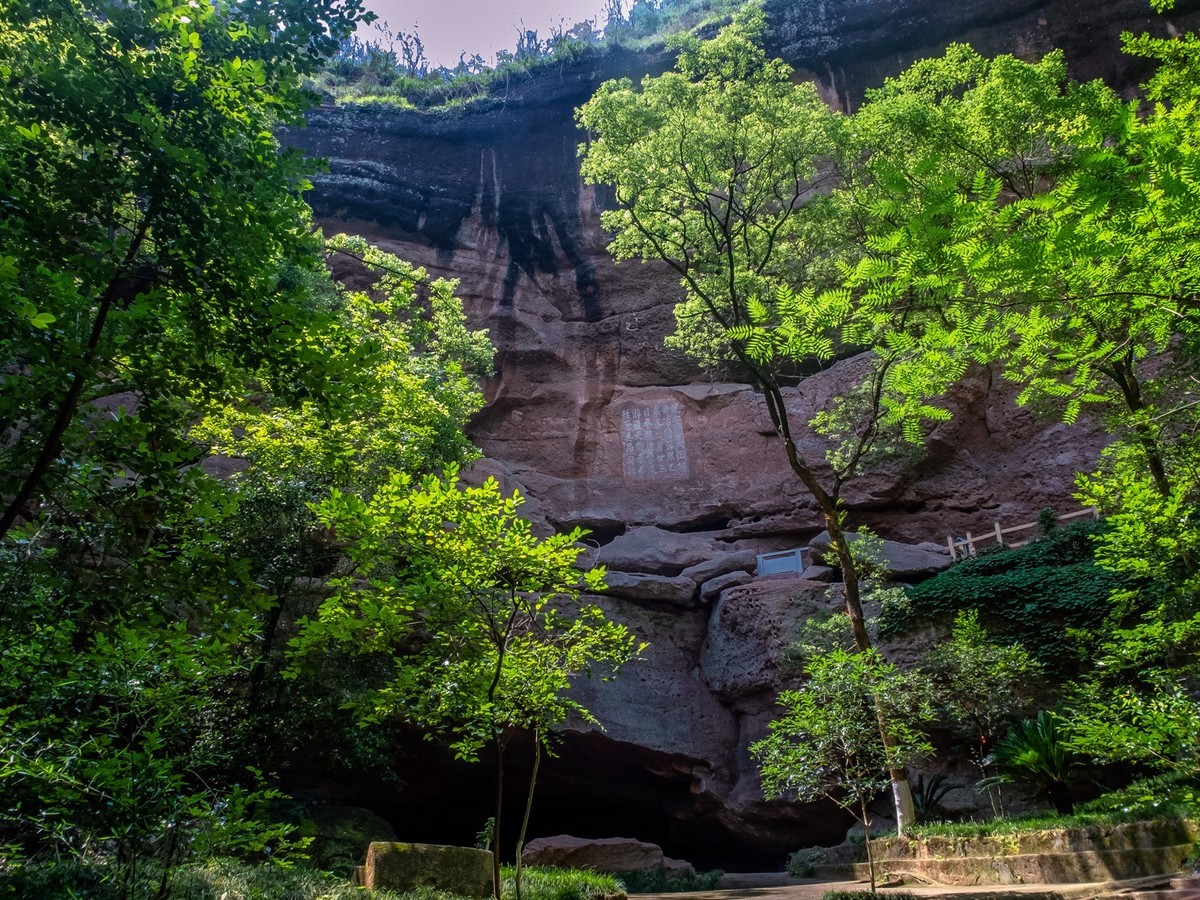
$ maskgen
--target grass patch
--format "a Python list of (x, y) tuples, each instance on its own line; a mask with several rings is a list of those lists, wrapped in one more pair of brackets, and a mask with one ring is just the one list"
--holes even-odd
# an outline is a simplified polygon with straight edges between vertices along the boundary
[(636, 872), (623, 873), (618, 877), (629, 894), (653, 893), (679, 893), (712, 890), (716, 888), (724, 872), (720, 869), (699, 873), (690, 867), (680, 872), (674, 872), (661, 868), (652, 869)]
[[(269, 865), (253, 865), (230, 859), (213, 859), (203, 863), (179, 868), (171, 878), (170, 900), (298, 900), (362, 900), (366, 894), (344, 877), (309, 869), (296, 868), (286, 869)], [(431, 889), (409, 892), (376, 891), (371, 894), (372, 900), (459, 900), (455, 895)]]
[[(219, 858), (177, 868), (171, 876), (166, 900), (366, 900), (464, 900), (459, 895), (427, 887), (403, 892), (380, 890), (367, 893), (342, 876), (301, 867), (285, 868), (275, 865), (255, 865), (236, 860)], [(86, 898), (90, 900), (116, 900), (128, 896), (156, 896), (162, 874), (148, 871), (130, 895), (121, 892), (108, 876), (110, 872), (101, 864), (46, 860), (0, 869), (0, 897), (33, 898)], [(523, 869), (523, 900), (625, 900), (625, 888), (615, 877), (585, 871), (538, 868)], [(512, 866), (502, 869), (504, 897), (515, 896)]]
[[(580, 870), (534, 867), (522, 867), (522, 900), (623, 900), (626, 894), (625, 886), (615, 876)], [(502, 870), (503, 893), (505, 897), (515, 896), (515, 886), (512, 867), (504, 866)]]
[(1140, 780), (1122, 789), (1105, 794), (1094, 800), (1079, 804), (1071, 816), (1059, 816), (1049, 812), (1040, 812), (979, 822), (945, 822), (920, 825), (912, 828), (911, 835), (916, 838), (949, 836), (971, 838), (1030, 833), (1055, 829), (1124, 824), (1159, 819), (1200, 818), (1200, 783), (1194, 777), (1173, 773)]
[[(822, 900), (878, 900), (880, 894), (867, 890), (833, 890), (825, 892), (822, 896)], [(916, 900), (915, 895), (909, 891), (897, 891), (887, 890), (886, 895), (889, 900)]]

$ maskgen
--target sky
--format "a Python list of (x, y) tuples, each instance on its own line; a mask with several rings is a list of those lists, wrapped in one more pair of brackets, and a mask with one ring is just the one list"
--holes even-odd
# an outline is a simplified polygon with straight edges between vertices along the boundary
[[(458, 62), (460, 52), (466, 49), (468, 58), (477, 52), (491, 65), (498, 49), (514, 49), (517, 39), (517, 28), (523, 20), (525, 28), (537, 30), (541, 39), (549, 36), (551, 26), (565, 20), (567, 27), (585, 19), (602, 19), (605, 0), (366, 0), (365, 4), (395, 31), (411, 32), (415, 23), (432, 66), (445, 65), (452, 67)], [(369, 28), (359, 30), (360, 37), (367, 39), (378, 38), (378, 33)]]

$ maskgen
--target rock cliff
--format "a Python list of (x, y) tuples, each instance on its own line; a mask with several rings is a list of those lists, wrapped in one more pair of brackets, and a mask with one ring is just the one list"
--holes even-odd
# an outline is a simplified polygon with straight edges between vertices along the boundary
[[(546, 770), (530, 833), (639, 837), (702, 866), (777, 865), (790, 848), (839, 838), (848, 821), (821, 807), (763, 802), (746, 746), (762, 734), (783, 677), (776, 658), (802, 617), (841, 603), (826, 569), (801, 577), (750, 578), (754, 554), (804, 545), (821, 527), (813, 506), (790, 472), (759, 397), (745, 385), (705, 371), (663, 348), (679, 287), (660, 266), (611, 262), (597, 213), (610, 199), (579, 179), (573, 111), (607, 78), (663, 70), (665, 57), (621, 52), (507, 85), (493, 109), (454, 117), (377, 108), (321, 109), (287, 139), (330, 161), (330, 173), (317, 179), (312, 201), (326, 230), (357, 232), (438, 275), (457, 278), (472, 321), (489, 329), (499, 352), (473, 436), (487, 456), (476, 468), (529, 495), (528, 511), (546, 526), (591, 528), (597, 559), (619, 573), (602, 603), (653, 645), (646, 658), (614, 682), (578, 688), (606, 728), (572, 731)], [(1118, 52), (1120, 31), (1195, 27), (1200, 1), (1181, 5), (1171, 20), (1152, 17), (1142, 0), (767, 0), (774, 49), (820, 83), (829, 102), (852, 108), (867, 88), (954, 40), (968, 40), (984, 51), (1036, 56), (1062, 46), (1075, 73), (1133, 87), (1140, 70)], [(1070, 508), (1073, 473), (1094, 463), (1102, 436), (1087, 424), (1068, 427), (1014, 407), (1012, 391), (982, 370), (964, 381), (951, 399), (955, 418), (934, 431), (923, 459), (890, 464), (859, 479), (846, 494), (852, 519), (894, 540), (945, 542), (946, 536), (1032, 520), (1041, 507)], [(439, 784), (440, 795), (416, 783), (391, 808), (393, 818), (418, 815), (422, 825), (396, 829), (405, 840), (466, 839), (483, 821), (485, 802), (468, 801), (477, 781), (459, 773)], [(805, 421), (851, 378), (861, 362), (851, 358), (802, 381), (789, 395), (798, 421)], [(819, 440), (803, 433), (800, 448), (813, 461), (823, 457)], [(424, 764), (450, 773), (446, 760), (429, 757)]]

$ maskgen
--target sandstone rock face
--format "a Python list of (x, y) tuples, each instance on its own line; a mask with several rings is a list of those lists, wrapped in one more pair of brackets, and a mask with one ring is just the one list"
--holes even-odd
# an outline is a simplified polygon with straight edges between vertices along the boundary
[(606, 581), (608, 592), (614, 596), (635, 600), (645, 600), (685, 607), (693, 604), (697, 596), (697, 585), (692, 579), (681, 576), (673, 577), (631, 574), (619, 571), (614, 571), (607, 574)]
[(492, 895), (492, 856), (490, 852), (471, 848), (415, 843), (396, 843), (374, 842), (369, 845), (362, 875), (362, 885), (369, 889), (384, 889), (404, 891), (427, 886), (469, 897), (487, 897)]
[(1091, 0), (1084, 11), (1076, 0), (916, 0), (843, 0), (837, 3), (797, 3), (786, 0), (767, 0), (765, 7), (771, 33), (770, 48), (817, 79), (828, 98), (845, 108), (856, 106), (865, 88), (875, 86), (917, 60), (940, 54), (950, 41), (967, 42), (987, 56), (1009, 53), (1025, 59), (1037, 59), (1058, 48), (1064, 49), (1073, 76), (1083, 81), (1098, 78), (1123, 86), (1136, 84), (1145, 72), (1136, 59), (1113, 52), (1123, 31), (1164, 33), (1170, 29), (1195, 27), (1197, 2), (1179, 3), (1169, 19), (1153, 15), (1149, 5), (1123, 0)]
[[(942, 547), (926, 541), (923, 545), (913, 545), (885, 540), (880, 542), (879, 553), (879, 562), (883, 564), (894, 579), (900, 581), (911, 581), (928, 577), (949, 567), (951, 561), (947, 547)], [(837, 565), (837, 559), (831, 548), (831, 540), (827, 531), (822, 531), (808, 542), (815, 554), (830, 565)], [(851, 532), (846, 534), (847, 542), (858, 539), (857, 534)]]
[(720, 561), (712, 559), (718, 552), (716, 542), (710, 537), (674, 533), (657, 527), (645, 526), (632, 529), (601, 548), (596, 558), (596, 562), (618, 572), (642, 572), (669, 576), (678, 574), (686, 570), (691, 572)]
[(596, 872), (613, 873), (641, 871), (664, 867), (665, 859), (662, 849), (657, 845), (628, 838), (581, 839), (566, 834), (551, 837), (539, 838), (527, 843), (522, 854), (522, 861), (527, 865), (591, 870)]
[(724, 591), (713, 609), (701, 657), (701, 670), (706, 683), (716, 696), (740, 711), (751, 712), (769, 708), (780, 686), (787, 683), (787, 675), (779, 669), (781, 652), (793, 638), (800, 623), (816, 614), (841, 608), (840, 588), (798, 578), (774, 577)]
[(753, 580), (753, 576), (749, 572), (741, 571), (735, 571), (707, 581), (701, 586), (700, 595), (701, 602), (706, 604), (714, 602), (726, 589), (743, 585)]
[[(830, 808), (764, 801), (747, 747), (765, 732), (777, 691), (791, 682), (777, 660), (802, 617), (841, 603), (832, 567), (813, 565), (801, 576), (742, 581), (756, 554), (806, 545), (825, 525), (789, 467), (759, 395), (728, 373), (705, 373), (663, 345), (681, 289), (662, 265), (612, 262), (598, 215), (614, 198), (580, 182), (573, 111), (607, 78), (663, 71), (670, 61), (623, 51), (517, 84), (493, 109), (454, 117), (388, 109), (322, 109), (287, 139), (331, 160), (311, 196), (325, 230), (357, 232), (438, 275), (457, 278), (472, 324), (489, 329), (498, 354), (472, 434), (486, 456), (467, 477), (494, 477), (530, 498), (524, 509), (541, 532), (578, 525), (591, 530), (588, 563), (608, 566), (613, 589), (594, 600), (653, 646), (613, 682), (581, 678), (574, 691), (605, 729), (579, 723), (565, 740), (555, 814), (535, 812), (533, 834), (576, 831), (612, 794), (628, 808), (640, 795), (657, 798), (628, 821), (636, 837), (653, 839), (675, 856), (709, 852), (708, 864), (728, 867), (743, 852), (768, 865), (787, 849), (839, 838), (850, 822)], [(976, 369), (945, 400), (953, 418), (933, 429), (922, 457), (879, 465), (849, 484), (842, 494), (852, 527), (866, 525), (885, 538), (896, 577), (916, 578), (943, 567), (945, 536), (1032, 521), (1042, 507), (1071, 511), (1074, 472), (1093, 467), (1105, 436), (1086, 420), (1069, 427), (1014, 405), (1015, 391), (994, 372)], [(1151, 17), (1143, 0), (845, 0), (835, 4), (767, 0), (772, 46), (818, 80), (829, 102), (850, 109), (866, 89), (953, 40), (969, 39), (985, 52), (1035, 56), (1060, 45), (1076, 75), (1113, 77), (1125, 89), (1142, 77), (1117, 50), (1120, 30), (1141, 30)], [(802, 425), (864, 375), (865, 358), (842, 360), (786, 390), (799, 452), (825, 477), (823, 440)], [(1181, 0), (1171, 17), (1150, 23), (1158, 31), (1196, 26), (1200, 0)], [(621, 782), (601, 789), (590, 783), (587, 766), (602, 766)], [(461, 827), (467, 839), (489, 813), (474, 806)]]
[(754, 573), (757, 563), (757, 555), (752, 551), (742, 551), (721, 554), (707, 561), (685, 569), (681, 574), (686, 577), (691, 578), (699, 584), (704, 584), (719, 577), (738, 572)]

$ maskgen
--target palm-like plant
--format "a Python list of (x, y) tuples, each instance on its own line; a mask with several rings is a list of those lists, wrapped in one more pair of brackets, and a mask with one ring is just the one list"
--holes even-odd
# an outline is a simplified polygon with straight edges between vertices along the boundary
[(1081, 759), (1068, 749), (1060, 721), (1052, 712), (1042, 710), (1035, 719), (1023, 721), (1012, 727), (1005, 736), (994, 745), (991, 755), (984, 763), (997, 766), (999, 773), (980, 782), (983, 787), (1001, 783), (1025, 782), (1035, 785), (1060, 815), (1070, 815), (1074, 805), (1069, 784)]

